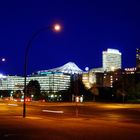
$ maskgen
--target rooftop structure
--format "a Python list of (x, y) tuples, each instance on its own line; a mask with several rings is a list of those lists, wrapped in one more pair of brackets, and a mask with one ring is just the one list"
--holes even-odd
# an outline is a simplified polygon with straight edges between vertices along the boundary
[(37, 74), (44, 74), (48, 72), (61, 72), (67, 74), (82, 74), (83, 71), (73, 62), (69, 62), (65, 64), (65, 65), (55, 68), (47, 70), (45, 70), (37, 71)]

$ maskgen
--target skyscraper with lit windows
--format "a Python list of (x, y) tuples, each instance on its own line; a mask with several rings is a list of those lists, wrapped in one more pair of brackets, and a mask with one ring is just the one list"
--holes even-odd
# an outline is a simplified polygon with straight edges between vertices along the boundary
[(102, 53), (102, 57), (103, 61), (102, 60), (103, 64), (103, 67), (104, 71), (113, 71), (117, 69), (121, 69), (121, 63), (122, 65), (121, 56), (121, 52), (118, 51), (120, 50), (114, 49), (107, 49), (107, 51), (103, 51)]

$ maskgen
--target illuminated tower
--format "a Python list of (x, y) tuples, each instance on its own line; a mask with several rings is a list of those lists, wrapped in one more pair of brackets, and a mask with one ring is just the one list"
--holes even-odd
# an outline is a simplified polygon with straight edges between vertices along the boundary
[(119, 50), (115, 49), (107, 49), (107, 51), (103, 51), (102, 53), (102, 57), (103, 61), (102, 60), (103, 64), (103, 69), (106, 71), (113, 71), (117, 69), (121, 69), (121, 52), (120, 54)]
[(136, 48), (136, 68), (137, 70), (140, 69), (140, 49), (138, 48)]

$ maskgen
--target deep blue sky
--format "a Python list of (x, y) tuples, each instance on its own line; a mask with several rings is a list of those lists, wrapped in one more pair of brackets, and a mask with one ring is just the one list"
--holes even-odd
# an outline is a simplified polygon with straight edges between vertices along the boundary
[(61, 33), (55, 33), (51, 31), (41, 32), (38, 36), (33, 42), (32, 47), (29, 52), (29, 60), (28, 73), (38, 70), (54, 68), (55, 67), (60, 66), (70, 61), (75, 62), (80, 68), (84, 70), (88, 66), (89, 68), (102, 67), (102, 51), (110, 48), (119, 49), (122, 53), (122, 59), (123, 67), (135, 67), (135, 52), (136, 48), (140, 47), (140, 4), (139, 0), (0, 0), (0, 57), (6, 57), (7, 61), (5, 63), (1, 63), (0, 71), (6, 74), (14, 74), (23, 75), (23, 71), (25, 51), (28, 42), (31, 38), (33, 33), (37, 31), (41, 28), (57, 22), (61, 23), (63, 25), (63, 29)]

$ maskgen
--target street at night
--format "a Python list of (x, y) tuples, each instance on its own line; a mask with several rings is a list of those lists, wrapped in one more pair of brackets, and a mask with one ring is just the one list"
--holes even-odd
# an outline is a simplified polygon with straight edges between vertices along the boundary
[(0, 55), (0, 140), (140, 140), (140, 2), (137, 0), (72, 0), (69, 1), (63, 0), (0, 0), (0, 44), (1, 48)]
[[(76, 103), (45, 103), (31, 102), (26, 104), (26, 118), (22, 118), (22, 103), (18, 102), (5, 102), (1, 101), (0, 106), (1, 106), (0, 113), (0, 119), (1, 117), (0, 126), (0, 139), (53, 139), (57, 140), (62, 139), (66, 139), (70, 140), (75, 139), (80, 139), (84, 140), (93, 139), (97, 140), (104, 139), (108, 140), (109, 139), (123, 139), (127, 140), (132, 139), (139, 139), (140, 122), (139, 118), (140, 114), (140, 104), (127, 104), (105, 103), (98, 103), (94, 102), (86, 103), (78, 103), (76, 106)], [(78, 111), (76, 114), (76, 109)]]

